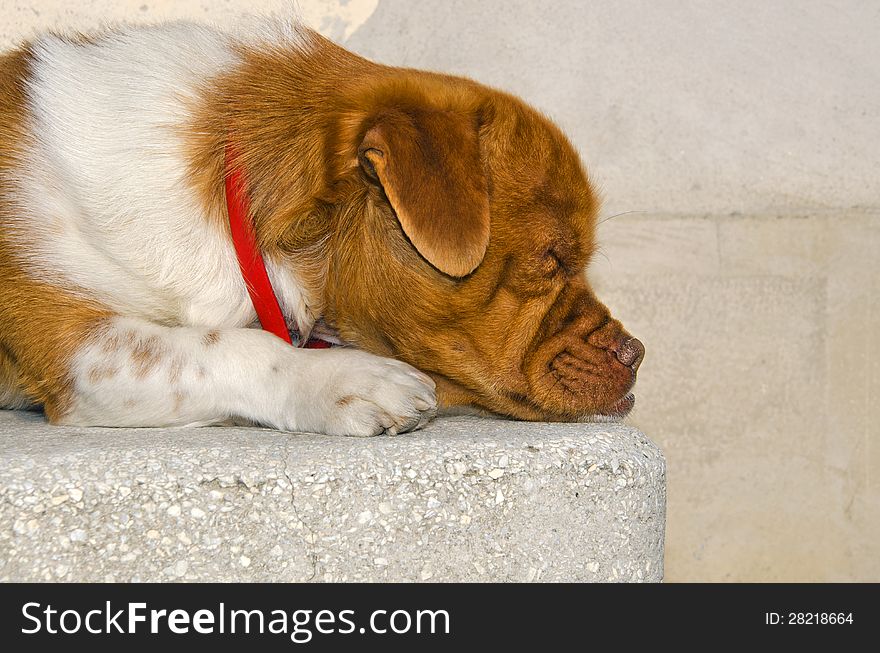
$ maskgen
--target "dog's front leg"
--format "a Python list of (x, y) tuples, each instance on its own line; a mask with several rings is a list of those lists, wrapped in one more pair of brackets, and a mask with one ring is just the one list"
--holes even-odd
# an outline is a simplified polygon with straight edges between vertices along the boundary
[(253, 329), (212, 329), (193, 327), (165, 327), (142, 320), (117, 317), (104, 321), (93, 338), (72, 357), (72, 396), (69, 409), (55, 421), (64, 424), (112, 426), (166, 426), (216, 423), (234, 416), (283, 430), (367, 436), (384, 432), (397, 433), (421, 427), (432, 417), (437, 407), (432, 379), (407, 364), (352, 349), (310, 350), (294, 348), (269, 333)]

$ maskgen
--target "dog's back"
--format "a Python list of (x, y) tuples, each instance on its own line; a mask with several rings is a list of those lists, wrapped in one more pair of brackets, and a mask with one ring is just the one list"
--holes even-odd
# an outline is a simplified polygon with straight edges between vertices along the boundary
[(133, 28), (79, 41), (50, 35), (35, 41), (19, 59), (27, 63), (23, 92), (10, 108), (28, 122), (26, 143), (16, 143), (18, 164), (4, 197), (3, 231), (18, 243), (19, 263), (37, 278), (86, 291), (113, 310), (154, 319), (190, 323), (242, 322), (248, 310), (246, 294), (233, 300), (222, 277), (236, 275), (237, 265), (221, 237), (206, 221), (203, 208), (187, 178), (188, 162), (183, 148), (188, 122), (200, 88), (234, 63), (235, 57), (225, 36), (198, 25), (176, 24), (150, 28)]

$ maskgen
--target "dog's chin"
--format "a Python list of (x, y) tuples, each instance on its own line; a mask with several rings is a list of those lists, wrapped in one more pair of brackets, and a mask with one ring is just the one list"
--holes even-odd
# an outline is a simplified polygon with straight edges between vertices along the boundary
[(607, 423), (619, 422), (629, 415), (635, 405), (635, 394), (629, 393), (614, 404), (598, 413), (586, 415), (578, 421), (582, 422)]
[[(563, 418), (549, 414), (541, 418), (524, 418), (529, 421), (565, 422), (586, 423), (612, 423), (619, 422), (629, 415), (635, 404), (635, 398), (634, 394), (629, 394), (609, 408), (598, 413), (588, 413), (576, 418)], [(495, 419), (508, 420), (519, 420), (523, 418), (470, 405), (454, 405), (454, 406), (439, 407), (437, 415), (446, 417), (465, 416), (476, 416)]]

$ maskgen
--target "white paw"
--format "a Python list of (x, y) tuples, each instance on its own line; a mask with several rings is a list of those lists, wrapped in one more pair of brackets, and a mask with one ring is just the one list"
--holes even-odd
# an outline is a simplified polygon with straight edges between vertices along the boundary
[(409, 365), (392, 359), (375, 356), (362, 351), (347, 349), (335, 349), (315, 352), (320, 371), (317, 376), (320, 380), (315, 387), (323, 413), (315, 416), (314, 430), (331, 435), (370, 436), (385, 434), (393, 435), (421, 428), (431, 420), (436, 413), (437, 407), (434, 381), (430, 377)]

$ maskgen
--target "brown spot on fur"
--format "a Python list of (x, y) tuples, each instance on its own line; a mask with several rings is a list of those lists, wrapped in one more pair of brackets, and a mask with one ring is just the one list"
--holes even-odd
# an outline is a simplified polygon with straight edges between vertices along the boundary
[(217, 330), (210, 330), (204, 335), (202, 340), (204, 345), (209, 347), (216, 344), (221, 340), (221, 333)]
[(354, 395), (346, 395), (336, 400), (335, 404), (341, 408), (347, 406), (357, 399)]
[(113, 353), (119, 350), (120, 342), (120, 338), (116, 332), (110, 332), (102, 338), (101, 348), (104, 353)]
[(164, 349), (159, 338), (155, 336), (148, 337), (139, 339), (134, 346), (131, 353), (131, 358), (134, 365), (134, 375), (136, 378), (143, 379), (161, 362), (165, 354)]
[(91, 383), (96, 384), (100, 382), (114, 377), (119, 371), (118, 367), (97, 365), (91, 368), (88, 373), (88, 378)]

